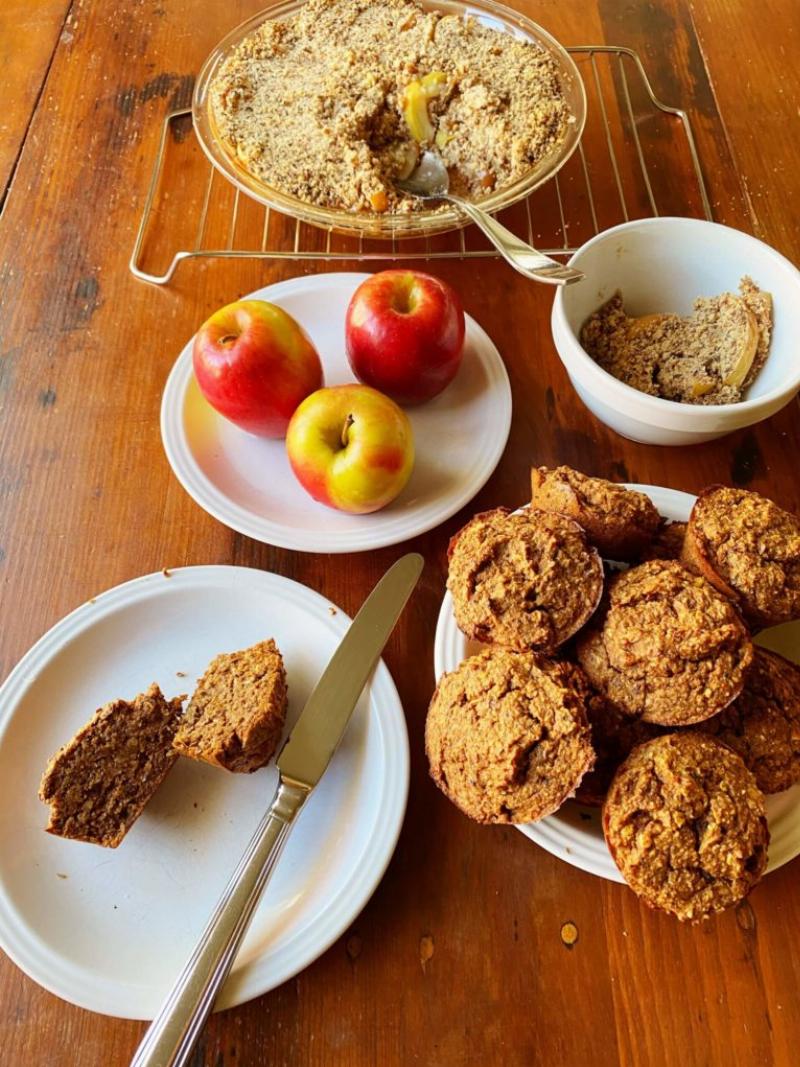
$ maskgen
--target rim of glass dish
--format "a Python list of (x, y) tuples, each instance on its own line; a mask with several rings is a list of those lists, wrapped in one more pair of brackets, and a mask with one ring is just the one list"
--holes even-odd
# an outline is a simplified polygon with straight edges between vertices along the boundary
[[(285, 215), (335, 233), (381, 239), (427, 237), (463, 228), (470, 220), (456, 209), (388, 215), (350, 212), (344, 209), (326, 208), (308, 203), (281, 191), (250, 174), (230, 151), (217, 133), (210, 104), (209, 88), (218, 68), (240, 41), (265, 21), (295, 14), (307, 0), (281, 0), (244, 21), (221, 40), (206, 59), (196, 80), (192, 103), (192, 119), (198, 142), (212, 165), (225, 179), (254, 200)], [(555, 175), (579, 146), (586, 120), (587, 102), (585, 87), (575, 62), (562, 45), (549, 33), (524, 15), (492, 0), (420, 0), (424, 8), (453, 14), (485, 16), (502, 25), (502, 31), (539, 43), (559, 64), (559, 75), (574, 118), (561, 145), (522, 178), (481, 199), (480, 204), (486, 211), (495, 212), (519, 202)]]

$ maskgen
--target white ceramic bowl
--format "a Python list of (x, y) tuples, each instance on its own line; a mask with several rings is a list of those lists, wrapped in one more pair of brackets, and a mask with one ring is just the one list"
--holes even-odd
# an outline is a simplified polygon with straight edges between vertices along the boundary
[[(584, 244), (568, 261), (587, 275), (585, 281), (557, 290), (552, 313), (552, 332), (557, 351), (580, 398), (600, 420), (625, 437), (648, 444), (685, 445), (710, 440), (765, 419), (785, 406), (800, 388), (800, 273), (787, 259), (756, 238), (726, 226), (691, 218), (661, 217), (630, 222), (605, 231)], [(627, 310), (634, 315), (669, 311), (688, 314), (696, 297), (736, 291), (743, 275), (750, 275), (759, 287), (772, 293), (774, 304), (774, 331), (767, 361), (741, 403), (720, 405), (689, 405), (649, 396), (615, 379), (590, 358), (577, 340), (584, 320), (618, 289), (623, 293)]]

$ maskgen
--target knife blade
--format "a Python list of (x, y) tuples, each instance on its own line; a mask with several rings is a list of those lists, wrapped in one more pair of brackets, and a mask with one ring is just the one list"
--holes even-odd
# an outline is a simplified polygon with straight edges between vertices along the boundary
[(184, 1067), (231, 967), (256, 907), (301, 808), (326, 769), (342, 737), (362, 691), (420, 575), (424, 562), (419, 554), (408, 554), (395, 563), (379, 582), (360, 609), (311, 694), (277, 761), (280, 775), (277, 791), (217, 904), (200, 939), (131, 1061), (131, 1067)]
[(357, 614), (307, 701), (301, 715), (277, 759), (277, 765), (284, 780), (312, 787), (319, 781), (339, 743), (359, 698), (406, 603), (418, 580), (424, 564), (423, 558), (417, 554), (408, 554), (395, 563), (374, 588)]

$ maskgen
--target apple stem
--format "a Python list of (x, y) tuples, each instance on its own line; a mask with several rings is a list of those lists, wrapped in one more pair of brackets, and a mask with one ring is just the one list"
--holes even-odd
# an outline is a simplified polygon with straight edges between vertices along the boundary
[(348, 414), (343, 427), (341, 437), (341, 443), (343, 448), (347, 447), (349, 435), (349, 431), (355, 420), (353, 414)]
[(229, 347), (237, 341), (237, 335), (229, 334), (222, 337), (219, 342), (220, 346)]

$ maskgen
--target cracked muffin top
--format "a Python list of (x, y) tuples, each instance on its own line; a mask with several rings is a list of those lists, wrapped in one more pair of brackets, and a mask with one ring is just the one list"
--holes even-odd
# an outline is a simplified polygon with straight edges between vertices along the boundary
[(495, 29), (471, 18), (428, 10), (412, 0), (310, 0), (293, 17), (266, 20), (243, 39), (220, 66), (210, 85), (210, 105), (221, 138), (252, 175), (280, 190), (316, 205), (369, 213), (406, 212), (431, 206), (397, 192), (393, 182), (410, 175), (422, 150), (435, 146), (448, 169), (452, 191), (476, 199), (523, 177), (558, 148), (573, 121), (554, 58), (538, 44)]
[(637, 558), (653, 539), (662, 524), (661, 518), (655, 506), (646, 494), (600, 478), (590, 477), (567, 466), (561, 466), (554, 469), (541, 467), (532, 469), (532, 505), (537, 508), (558, 513), (574, 519), (583, 527), (589, 539), (604, 557), (612, 560), (629, 561)]
[(704, 720), (722, 710), (740, 694), (754, 650), (747, 631), (734, 606), (705, 581), (674, 561), (654, 560), (639, 565), (609, 579), (607, 603), (598, 624), (577, 639), (576, 654), (592, 685), (628, 714), (662, 725), (684, 725)]
[(449, 799), (466, 814), (480, 823), (520, 823), (538, 820), (555, 811), (572, 792), (594, 760), (578, 669), (569, 664), (552, 661), (532, 653), (518, 653), (495, 648), (466, 659), (455, 671), (442, 676), (429, 707), (425, 731), (426, 749), (432, 778)]
[(747, 676), (742, 694), (726, 710), (697, 727), (727, 744), (740, 755), (753, 774), (760, 789), (769, 795), (787, 789), (800, 780), (800, 667), (775, 653), (756, 647), (753, 665)]
[(608, 847), (627, 884), (649, 905), (673, 914), (683, 921), (697, 921), (739, 903), (759, 880), (766, 867), (769, 835), (763, 797), (752, 775), (738, 755), (716, 740), (700, 733), (672, 733), (636, 747), (620, 768), (610, 788), (603, 811), (603, 827)]
[(722, 591), (736, 600), (747, 619), (759, 627), (800, 618), (800, 520), (771, 501), (751, 491), (714, 486), (706, 489), (699, 495), (691, 513), (682, 558), (684, 563), (700, 573)]
[(592, 615), (603, 592), (603, 567), (597, 551), (588, 544), (583, 530), (569, 518), (531, 508), (512, 513), (504, 507), (476, 515), (450, 542), (447, 586), (452, 595), (456, 620), (462, 631), (473, 639), (518, 650), (553, 650), (577, 632)]

